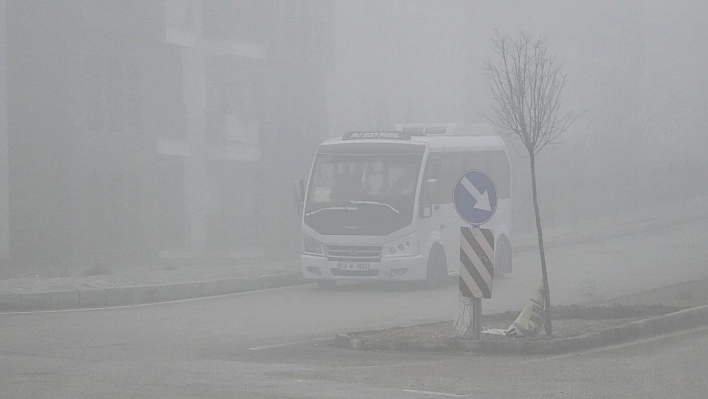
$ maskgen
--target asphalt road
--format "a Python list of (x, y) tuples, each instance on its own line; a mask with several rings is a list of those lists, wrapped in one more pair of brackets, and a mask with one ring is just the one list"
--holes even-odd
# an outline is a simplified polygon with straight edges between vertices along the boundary
[(383, 353), (356, 351), (336, 353), (330, 348), (313, 349), (305, 344), (285, 350), (273, 350), (266, 354), (252, 355), (240, 361), (257, 369), (266, 367), (267, 371), (256, 371), (258, 378), (244, 378), (239, 388), (245, 397), (258, 398), (280, 397), (297, 398), (437, 398), (441, 397), (538, 399), (543, 398), (705, 398), (708, 385), (705, 360), (708, 355), (708, 327), (596, 350), (559, 356), (532, 357)]
[[(475, 394), (471, 397), (549, 397), (551, 391), (558, 397), (691, 397), (691, 393), (704, 393), (708, 336), (705, 332), (683, 337), (677, 342), (666, 340), (575, 357), (550, 358), (540, 361), (516, 358), (479, 358), (464, 356), (451, 359), (440, 355), (385, 354), (338, 351), (326, 345), (335, 333), (453, 318), (458, 294), (453, 284), (430, 291), (413, 287), (370, 284), (349, 284), (332, 291), (320, 291), (311, 285), (198, 300), (110, 310), (0, 314), (0, 398), (76, 397), (325, 397), (433, 397), (415, 390), (443, 393)], [(708, 276), (707, 222), (700, 221), (631, 237), (552, 249), (548, 254), (553, 303), (566, 303), (599, 300)], [(527, 253), (516, 256), (514, 276), (495, 281), (494, 298), (483, 303), (485, 312), (519, 309), (540, 279), (537, 254)], [(535, 396), (523, 395), (525, 383), (531, 385)], [(675, 382), (678, 394), (666, 394)]]

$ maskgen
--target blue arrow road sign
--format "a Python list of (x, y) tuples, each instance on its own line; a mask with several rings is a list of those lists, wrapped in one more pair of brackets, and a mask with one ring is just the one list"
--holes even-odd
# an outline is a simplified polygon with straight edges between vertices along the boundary
[(478, 170), (472, 170), (467, 172), (462, 176), (458, 180), (453, 193), (453, 200), (455, 208), (461, 218), (471, 225), (478, 226), (487, 222), (493, 217), (497, 207), (497, 192), (494, 183), (485, 173)]

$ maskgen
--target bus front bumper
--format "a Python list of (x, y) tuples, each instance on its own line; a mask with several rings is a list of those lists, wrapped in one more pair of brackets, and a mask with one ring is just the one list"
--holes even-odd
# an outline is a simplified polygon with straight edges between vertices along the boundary
[(391, 281), (406, 281), (425, 280), (427, 272), (427, 261), (422, 255), (406, 257), (383, 259), (379, 262), (341, 261), (331, 261), (324, 257), (301, 255), (302, 272), (305, 279), (320, 280), (368, 280)]

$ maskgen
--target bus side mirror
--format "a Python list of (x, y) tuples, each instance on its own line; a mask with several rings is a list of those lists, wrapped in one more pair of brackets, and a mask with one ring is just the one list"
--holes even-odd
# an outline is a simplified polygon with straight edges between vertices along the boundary
[(433, 211), (434, 199), (437, 193), (437, 179), (428, 179), (425, 183), (425, 187), (424, 194), (421, 199), (421, 208), (420, 212), (422, 218), (428, 218), (432, 216)]
[(299, 179), (294, 182), (293, 191), (293, 195), (296, 202), (297, 207), (299, 216), (302, 216), (303, 212), (304, 204), (304, 179)]

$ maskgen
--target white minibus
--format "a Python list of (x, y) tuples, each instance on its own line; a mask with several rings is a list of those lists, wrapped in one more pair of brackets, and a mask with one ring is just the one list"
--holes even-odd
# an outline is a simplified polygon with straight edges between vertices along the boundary
[(504, 141), (486, 125), (430, 124), (398, 125), (395, 132), (349, 132), (341, 138), (327, 140), (318, 149), (307, 185), (302, 180), (298, 184), (303, 239), (302, 272), (305, 278), (314, 280), (322, 287), (333, 287), (337, 280), (427, 281), (432, 286), (439, 284), (446, 276), (459, 273), (459, 228), (466, 224), (458, 215), (452, 202), (454, 185), (465, 172), (474, 169), (483, 171), (492, 178), (497, 191), (498, 205), (493, 218), (481, 227), (493, 229), (495, 238), (495, 277), (512, 272), (511, 221), (511, 174), (509, 158)]

